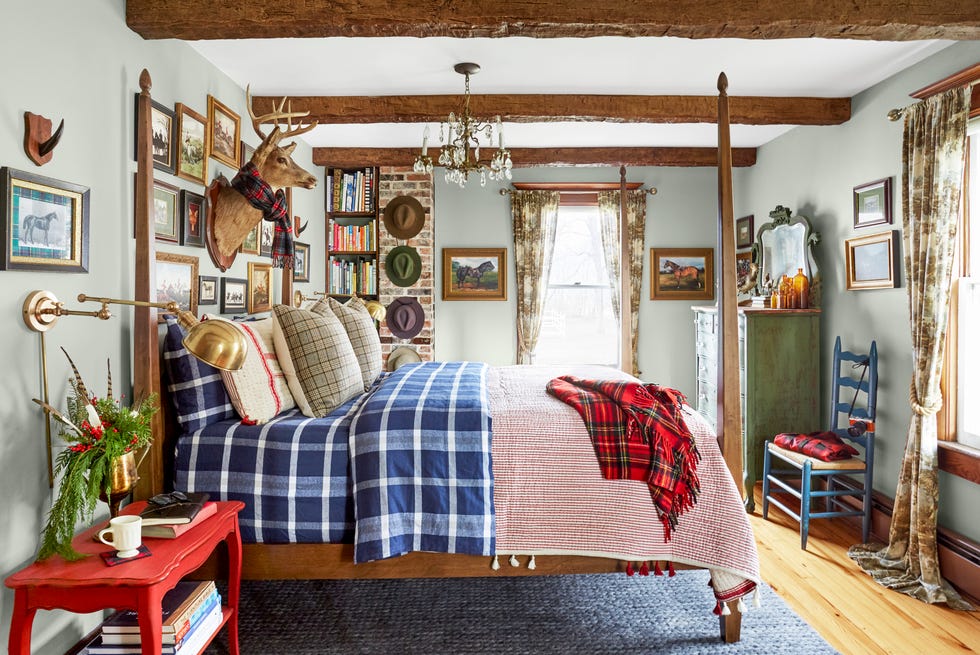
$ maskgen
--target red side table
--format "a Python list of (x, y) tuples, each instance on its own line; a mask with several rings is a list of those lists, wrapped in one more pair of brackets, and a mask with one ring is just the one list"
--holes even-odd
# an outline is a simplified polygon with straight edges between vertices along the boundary
[[(175, 539), (144, 538), (151, 553), (149, 557), (109, 567), (98, 554), (111, 548), (92, 538), (104, 525), (96, 526), (75, 537), (72, 544), (76, 550), (90, 556), (79, 562), (67, 562), (56, 555), (42, 562), (36, 562), (8, 577), (4, 584), (15, 591), (15, 596), (8, 645), (8, 655), (29, 655), (33, 619), (38, 609), (61, 609), (79, 613), (87, 613), (109, 608), (134, 610), (138, 613), (143, 654), (162, 655), (162, 597), (186, 575), (201, 566), (221, 542), (227, 542), (229, 567), (228, 576), (228, 597), (223, 608), (222, 627), (228, 625), (228, 638), (231, 655), (238, 655), (238, 610), (241, 572), (242, 548), (237, 515), (244, 506), (241, 501), (218, 502), (217, 514)], [(138, 513), (145, 505), (145, 501), (128, 505), (122, 513)]]

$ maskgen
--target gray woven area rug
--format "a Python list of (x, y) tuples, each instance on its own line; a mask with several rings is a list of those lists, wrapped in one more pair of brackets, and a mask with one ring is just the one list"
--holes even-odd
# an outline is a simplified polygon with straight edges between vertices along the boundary
[[(243, 581), (239, 646), (242, 655), (368, 654), (405, 655), (544, 654), (581, 655), (656, 653), (694, 655), (714, 653), (774, 655), (821, 654), (836, 652), (767, 586), (762, 587), (761, 608), (751, 607), (743, 617), (740, 643), (726, 644), (720, 642), (717, 617), (711, 613), (714, 603), (704, 571), (681, 571), (674, 577), (627, 577), (623, 574), (505, 578), (332, 581)], [(212, 655), (228, 653), (225, 630), (205, 653)]]

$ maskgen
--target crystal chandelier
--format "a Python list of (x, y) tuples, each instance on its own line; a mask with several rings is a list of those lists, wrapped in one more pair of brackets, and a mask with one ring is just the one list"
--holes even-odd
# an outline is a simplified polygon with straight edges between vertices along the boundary
[[(480, 161), (481, 148), (480, 139), (485, 139), (488, 148), (492, 145), (494, 128), (491, 123), (478, 121), (470, 113), (470, 76), (478, 72), (481, 66), (474, 63), (459, 63), (454, 66), (455, 71), (465, 76), (464, 104), (460, 115), (450, 112), (447, 123), (440, 123), (440, 152), (437, 164), (445, 168), (446, 183), (457, 183), (460, 187), (464, 187), (470, 173), (480, 173), (481, 187), (486, 185), (487, 177), (492, 180), (512, 179), (512, 162), (509, 150), (505, 148), (500, 116), (496, 116), (497, 148), (488, 162)], [(431, 174), (434, 166), (432, 158), (427, 154), (429, 133), (427, 125), (423, 137), (421, 153), (415, 158), (414, 171)]]

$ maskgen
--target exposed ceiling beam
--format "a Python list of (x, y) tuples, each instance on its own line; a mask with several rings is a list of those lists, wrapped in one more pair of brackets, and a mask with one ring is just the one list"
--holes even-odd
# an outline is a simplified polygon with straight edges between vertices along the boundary
[(287, 37), (511, 37), (674, 36), (688, 38), (734, 38), (763, 39), (820, 37), (893, 41), (931, 39), (980, 40), (980, 4), (975, 0), (812, 0), (788, 3), (783, 0), (678, 2), (674, 0), (564, 0), (560, 2), (527, 2), (523, 0), (496, 0), (492, 3), (461, 0), (407, 0), (393, 4), (388, 0), (237, 0), (231, 3), (224, 0), (127, 0), (127, 26), (146, 39), (172, 38), (198, 40)]
[[(639, 147), (609, 147), (575, 148), (515, 148), (510, 150), (516, 167), (561, 166), (669, 166), (675, 167), (717, 166), (717, 149), (712, 147), (645, 148)], [(411, 166), (418, 152), (418, 148), (313, 148), (313, 164), (333, 168), (353, 168), (365, 166)], [(733, 166), (753, 166), (756, 160), (756, 148), (733, 148)]]
[[(497, 115), (510, 122), (595, 121), (631, 123), (715, 123), (717, 119), (717, 96), (572, 95), (566, 94), (488, 94), (470, 96), (471, 113), (485, 120)], [(292, 111), (310, 111), (309, 120), (317, 120), (321, 124), (435, 122), (445, 121), (450, 112), (458, 112), (461, 107), (461, 95), (414, 95), (410, 96), (338, 96), (290, 97)], [(850, 98), (779, 97), (731, 97), (731, 123), (758, 125), (837, 125), (849, 120), (851, 112)], [(257, 114), (279, 98), (260, 96), (252, 99)]]

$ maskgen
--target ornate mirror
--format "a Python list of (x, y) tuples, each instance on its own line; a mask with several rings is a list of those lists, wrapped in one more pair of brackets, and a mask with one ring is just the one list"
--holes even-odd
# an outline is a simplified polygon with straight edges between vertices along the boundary
[(792, 210), (782, 206), (778, 206), (769, 213), (771, 221), (761, 226), (758, 231), (757, 239), (753, 245), (753, 259), (759, 264), (758, 291), (763, 294), (768, 294), (767, 284), (776, 284), (783, 274), (793, 277), (801, 267), (810, 280), (811, 296), (814, 306), (819, 306), (820, 275), (813, 256), (812, 247), (820, 241), (819, 233), (813, 231), (807, 218), (801, 216), (791, 217)]

